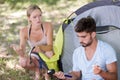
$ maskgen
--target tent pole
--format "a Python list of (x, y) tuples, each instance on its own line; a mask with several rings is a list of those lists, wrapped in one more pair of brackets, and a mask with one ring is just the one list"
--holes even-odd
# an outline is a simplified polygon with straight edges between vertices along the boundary
[(114, 2), (120, 1), (118, 0), (111, 0)]

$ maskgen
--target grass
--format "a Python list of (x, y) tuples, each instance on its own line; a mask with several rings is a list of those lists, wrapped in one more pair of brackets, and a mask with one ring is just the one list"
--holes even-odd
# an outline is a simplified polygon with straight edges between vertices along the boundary
[[(16, 43), (14, 44), (19, 44), (19, 29), (27, 25), (26, 9), (28, 5), (32, 3), (28, 2), (27, 2), (23, 4), (19, 3), (17, 3), (17, 6), (14, 6), (14, 9), (11, 9), (10, 5), (7, 3), (1, 4), (0, 7), (1, 8), (0, 11), (0, 80), (33, 80), (30, 77), (31, 73), (26, 72), (25, 70), (18, 65), (18, 57), (14, 51), (9, 47), (10, 45), (11, 44)], [(71, 0), (65, 1), (67, 0), (59, 0), (59, 1), (54, 4), (55, 5), (50, 5), (38, 3), (36, 4), (39, 4), (43, 12), (43, 20), (46, 21), (51, 21), (53, 24), (54, 28), (54, 38), (59, 28), (62, 24), (63, 20), (66, 18), (73, 12), (77, 9), (84, 4), (85, 4), (84, 0), (81, 0), (83, 2), (80, 2), (80, 0)]]
[(12, 58), (8, 59), (4, 58), (1, 58), (0, 61), (0, 67), (1, 65), (0, 70), (0, 80), (31, 80), (29, 76), (30, 76), (28, 72), (27, 74), (24, 69), (20, 68), (17, 68), (16, 63), (17, 65), (17, 60)]

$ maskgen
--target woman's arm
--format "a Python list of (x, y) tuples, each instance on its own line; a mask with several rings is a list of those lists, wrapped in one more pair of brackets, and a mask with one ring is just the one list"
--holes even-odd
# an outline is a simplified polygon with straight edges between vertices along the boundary
[(45, 51), (50, 51), (54, 48), (53, 47), (52, 45), (42, 45), (38, 46), (40, 50)]
[(20, 29), (20, 35), (19, 33), (20, 37), (20, 48), (19, 46), (20, 50), (22, 50), (24, 54), (25, 52), (25, 50), (27, 37), (26, 32), (27, 34), (27, 28), (22, 28), (24, 29)]
[(37, 46), (38, 48), (39, 46), (40, 50), (45, 51), (51, 51), (53, 48), (53, 31), (52, 24), (49, 22), (47, 22), (43, 24), (44, 28), (46, 32), (45, 34), (47, 38), (47, 45), (43, 45)]
[(25, 36), (24, 32), (25, 33), (24, 31), (26, 30), (22, 29), (20, 31), (19, 37), (20, 35), (20, 44), (19, 45), (13, 44), (10, 46), (12, 49), (13, 47), (13, 49), (16, 53), (22, 57), (24, 57), (25, 50), (25, 46), (26, 42), (25, 44), (26, 41)]

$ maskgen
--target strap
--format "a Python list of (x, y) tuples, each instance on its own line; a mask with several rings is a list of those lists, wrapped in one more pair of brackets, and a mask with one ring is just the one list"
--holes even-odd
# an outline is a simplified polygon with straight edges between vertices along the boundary
[[(39, 63), (39, 67), (40, 69), (44, 68), (48, 70), (48, 68), (45, 62), (44, 60), (43, 62), (43, 60), (37, 52), (32, 52), (31, 54), (33, 54), (37, 56), (38, 57), (40, 58), (38, 59), (37, 59)], [(30, 55), (30, 56), (31, 56), (32, 55)], [(34, 57), (35, 57), (35, 56), (34, 55)]]
[(31, 29), (31, 26), (30, 26), (28, 36), (30, 40)]
[[(31, 28), (31, 24), (30, 27), (28, 31), (28, 37), (30, 40)], [(44, 34), (44, 32), (43, 23), (42, 25), (41, 23), (41, 27)]]
[(42, 31), (44, 32), (43, 24), (41, 24)]

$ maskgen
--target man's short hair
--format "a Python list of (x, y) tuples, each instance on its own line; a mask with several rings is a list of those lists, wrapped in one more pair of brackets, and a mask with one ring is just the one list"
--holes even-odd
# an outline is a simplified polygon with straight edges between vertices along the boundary
[(85, 17), (79, 20), (76, 25), (75, 27), (75, 31), (78, 32), (90, 32), (88, 33), (92, 32), (96, 32), (96, 23), (94, 19), (90, 16), (86, 17), (85, 19)]

